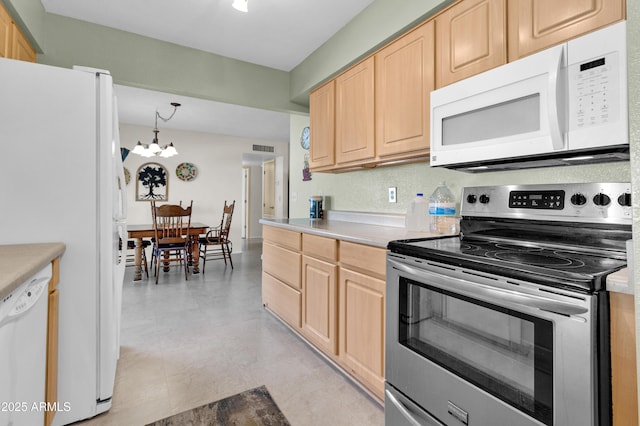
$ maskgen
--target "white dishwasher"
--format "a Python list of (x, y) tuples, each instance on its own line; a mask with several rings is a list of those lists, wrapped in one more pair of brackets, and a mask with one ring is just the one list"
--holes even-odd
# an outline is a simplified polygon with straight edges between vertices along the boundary
[(44, 402), (45, 392), (48, 286), (52, 273), (50, 263), (0, 301), (0, 426), (44, 425), (44, 411), (40, 404)]

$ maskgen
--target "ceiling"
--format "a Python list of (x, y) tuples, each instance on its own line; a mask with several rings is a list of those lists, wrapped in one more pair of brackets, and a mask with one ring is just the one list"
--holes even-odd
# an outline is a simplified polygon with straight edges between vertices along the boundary
[[(248, 0), (248, 13), (240, 12), (231, 7), (231, 0), (41, 0), (47, 12), (53, 13), (122, 30), (252, 63), (289, 72), (370, 4), (375, 0)], [(153, 127), (156, 108), (165, 117), (172, 112), (171, 101), (183, 104), (170, 122), (158, 124), (163, 127), (259, 139), (289, 141), (289, 114), (257, 109), (121, 86), (116, 86), (121, 122)]]

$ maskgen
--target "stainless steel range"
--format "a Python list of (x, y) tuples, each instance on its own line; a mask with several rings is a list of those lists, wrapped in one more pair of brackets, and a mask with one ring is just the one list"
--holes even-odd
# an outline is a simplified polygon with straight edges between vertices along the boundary
[(611, 421), (608, 297), (605, 287), (605, 276), (626, 266), (625, 241), (631, 238), (631, 187), (625, 183), (580, 184), (474, 187), (464, 188), (461, 205), (461, 236), (432, 240), (407, 240), (390, 242), (387, 260), (386, 390), (385, 415), (386, 425), (560, 425), (564, 426), (609, 425)]

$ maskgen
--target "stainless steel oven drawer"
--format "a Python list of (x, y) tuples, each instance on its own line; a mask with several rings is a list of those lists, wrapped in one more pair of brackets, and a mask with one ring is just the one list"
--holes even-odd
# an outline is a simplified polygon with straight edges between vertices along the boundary
[(385, 383), (385, 425), (394, 426), (446, 426), (440, 422), (387, 383)]

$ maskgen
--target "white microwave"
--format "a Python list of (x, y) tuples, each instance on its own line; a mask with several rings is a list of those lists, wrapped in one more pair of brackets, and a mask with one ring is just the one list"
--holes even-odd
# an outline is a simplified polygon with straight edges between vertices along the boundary
[(627, 100), (626, 21), (613, 25), (431, 92), (431, 166), (439, 166), (472, 172), (629, 160)]

